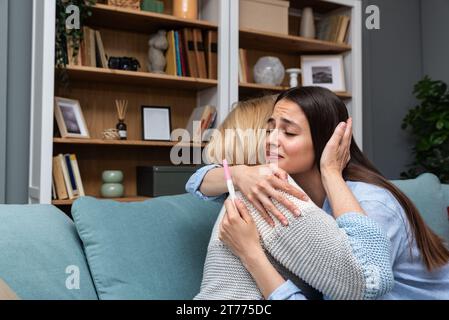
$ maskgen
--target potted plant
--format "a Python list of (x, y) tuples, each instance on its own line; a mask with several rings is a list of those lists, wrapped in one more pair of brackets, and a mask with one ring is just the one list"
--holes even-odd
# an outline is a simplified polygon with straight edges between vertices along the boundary
[[(90, 8), (95, 5), (97, 0), (56, 0), (56, 9), (55, 52), (55, 63), (58, 68), (65, 68), (65, 67), (69, 60), (67, 53), (67, 44), (69, 41), (71, 48), (72, 46), (73, 57), (77, 57), (80, 49), (80, 45), (83, 38), (83, 27), (84, 21), (87, 17), (91, 16), (91, 12)], [(80, 29), (70, 29), (66, 28), (66, 22), (72, 12), (66, 12), (66, 8), (70, 5), (76, 5), (79, 9), (79, 13)]]
[(449, 94), (447, 84), (441, 81), (434, 81), (427, 76), (416, 84), (413, 92), (419, 101), (419, 105), (409, 111), (403, 121), (402, 126), (403, 129), (410, 128), (412, 136), (414, 137), (416, 142), (413, 148), (413, 152), (415, 159), (407, 172), (402, 172), (400, 177), (407, 178), (413, 178), (424, 172), (430, 172), (438, 176), (442, 183), (449, 183)]

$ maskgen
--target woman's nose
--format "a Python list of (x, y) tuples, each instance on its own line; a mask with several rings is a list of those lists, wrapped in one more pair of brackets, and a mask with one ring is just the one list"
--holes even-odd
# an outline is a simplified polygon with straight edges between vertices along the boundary
[(271, 131), (267, 139), (267, 142), (270, 147), (277, 147), (280, 145), (279, 134), (279, 130), (275, 129)]

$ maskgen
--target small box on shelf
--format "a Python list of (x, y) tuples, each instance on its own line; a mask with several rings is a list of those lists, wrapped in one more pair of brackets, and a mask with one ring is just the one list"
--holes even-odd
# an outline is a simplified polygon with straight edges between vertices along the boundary
[(160, 196), (181, 194), (185, 193), (185, 186), (190, 176), (199, 168), (194, 166), (139, 166), (136, 168), (137, 194), (141, 196), (155, 197)]
[(239, 2), (240, 20), (239, 18), (240, 27), (244, 28), (277, 33), (288, 35), (288, 19), (289, 1), (271, 0), (240, 0)]

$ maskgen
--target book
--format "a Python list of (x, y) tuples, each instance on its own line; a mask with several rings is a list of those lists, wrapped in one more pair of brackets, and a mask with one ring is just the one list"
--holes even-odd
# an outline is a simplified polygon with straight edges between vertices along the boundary
[(175, 42), (174, 35), (174, 31), (172, 30), (167, 33), (168, 47), (166, 54), (167, 65), (166, 66), (166, 74), (168, 75), (172, 75), (176, 76), (177, 74), (177, 67)]
[(72, 37), (68, 37), (67, 42), (67, 64), (70, 65), (77, 66), (81, 66), (83, 65), (82, 58), (82, 46), (83, 44), (81, 40), (80, 45), (78, 52), (76, 56), (74, 56), (74, 52), (73, 43)]
[(205, 53), (202, 31), (199, 29), (193, 29), (193, 36), (196, 58), (198, 70), (198, 76), (205, 79), (208, 77), (207, 72)]
[(53, 200), (57, 199), (57, 197), (56, 192), (54, 179), (52, 179), (52, 198)]
[(97, 67), (106, 68), (108, 68), (108, 63), (107, 58), (104, 47), (100, 32), (97, 30), (96, 32), (95, 30), (96, 48), (96, 57)]
[(81, 177), (77, 159), (75, 154), (70, 154), (70, 159), (74, 174), (77, 187), (79, 192), (79, 196), (85, 196), (85, 193)]
[(178, 47), (179, 49), (181, 62), (182, 76), (188, 76), (187, 65), (187, 60), (186, 53), (184, 49), (184, 42), (182, 32), (179, 31), (178, 34)]
[(79, 193), (75, 178), (74, 171), (73, 173), (73, 168), (71, 163), (70, 154), (66, 154), (65, 153), (64, 158), (66, 165), (69, 178), (70, 187), (72, 190), (73, 194), (75, 197), (79, 195)]
[(317, 24), (317, 39), (334, 42), (343, 43), (347, 41), (348, 28), (350, 21), (350, 17), (343, 15), (329, 15), (331, 16), (326, 16), (321, 19)]
[(184, 44), (183, 48), (186, 54), (187, 59), (187, 64), (188, 74), (190, 77), (194, 77), (197, 78), (198, 76), (198, 70), (195, 49), (195, 47), (193, 39), (193, 34), (192, 30), (188, 28), (184, 28), (182, 31), (183, 37), (182, 37)]
[(248, 69), (247, 60), (247, 53), (246, 49), (241, 49), (240, 47), (239, 52), (239, 77), (242, 78), (238, 80), (243, 83), (248, 83), (249, 81)]
[(189, 133), (191, 141), (203, 140), (203, 136), (204, 130), (210, 128), (212, 123), (212, 119), (214, 119), (216, 115), (210, 116), (210, 113), (216, 113), (216, 107), (206, 105), (204, 106), (196, 107), (192, 112), (186, 125), (186, 129)]
[(342, 21), (340, 26), (339, 31), (337, 38), (337, 42), (340, 43), (345, 43), (346, 34), (348, 33), (348, 30), (350, 18), (347, 16), (342, 16)]
[(176, 60), (176, 66), (177, 72), (176, 72), (178, 76), (182, 76), (181, 56), (180, 51), (179, 40), (178, 31), (174, 31), (175, 44)]
[(205, 43), (207, 62), (207, 66), (208, 78), (211, 79), (217, 79), (217, 54), (218, 44), (217, 46), (218, 35), (216, 31), (210, 30), (206, 32), (206, 39)]
[(95, 39), (95, 35), (94, 30), (84, 25), (83, 30), (83, 42), (82, 59), (83, 63), (85, 66), (96, 67), (96, 60)]
[(68, 199), (74, 199), (75, 197), (73, 190), (71, 186), (70, 176), (69, 175), (67, 166), (64, 155), (60, 154), (57, 156), (57, 160), (62, 172), (64, 183), (65, 186), (67, 191), (68, 197)]
[(59, 160), (58, 156), (54, 156), (56, 157), (53, 157), (53, 178), (55, 185), (56, 190), (57, 198), (61, 200), (67, 199), (69, 198), (65, 184), (62, 168)]

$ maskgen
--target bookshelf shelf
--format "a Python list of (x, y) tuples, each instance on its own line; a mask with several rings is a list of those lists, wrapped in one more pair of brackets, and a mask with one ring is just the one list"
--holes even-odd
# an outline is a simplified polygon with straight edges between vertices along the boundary
[(111, 69), (83, 66), (67, 66), (67, 71), (69, 79), (93, 82), (102, 82), (135, 85), (150, 86), (160, 88), (174, 88), (192, 90), (201, 90), (216, 87), (218, 83), (217, 80), (175, 76), (145, 72), (117, 70)]
[(132, 147), (171, 147), (175, 146), (190, 147), (203, 147), (207, 144), (204, 143), (200, 144), (189, 143), (185, 143), (166, 141), (151, 141), (129, 140), (114, 140), (92, 139), (84, 139), (62, 138), (54, 138), (53, 140), (55, 144), (83, 145), (102, 146)]
[(296, 36), (265, 32), (266, 31), (260, 31), (249, 29), (240, 29), (239, 41), (245, 49), (249, 49), (265, 51), (271, 51), (275, 48), (276, 51), (284, 53), (342, 53), (352, 50), (350, 45), (300, 37)]
[[(260, 91), (271, 92), (280, 92), (285, 90), (289, 88), (288, 87), (280, 86), (275, 86), (267, 85), (252, 83), (240, 83), (239, 86), (240, 91), (244, 94), (248, 94), (255, 93)], [(335, 93), (339, 98), (344, 99), (349, 99), (352, 97), (350, 93), (346, 92), (335, 92)]]
[[(144, 201), (152, 198), (150, 197), (130, 196), (131, 197), (113, 198), (103, 198), (97, 197), (98, 199), (107, 200), (112, 200), (120, 202), (133, 202)], [(55, 205), (72, 205), (73, 203), (76, 199), (68, 199), (66, 200), (52, 200), (52, 204)]]
[(97, 4), (92, 8), (93, 18), (87, 20), (88, 24), (97, 27), (101, 27), (124, 30), (142, 33), (151, 33), (158, 29), (165, 28), (179, 28), (186, 27), (206, 29), (218, 29), (217, 25), (208, 21), (202, 20), (196, 20), (179, 18), (171, 15), (128, 9), (102, 4)]

